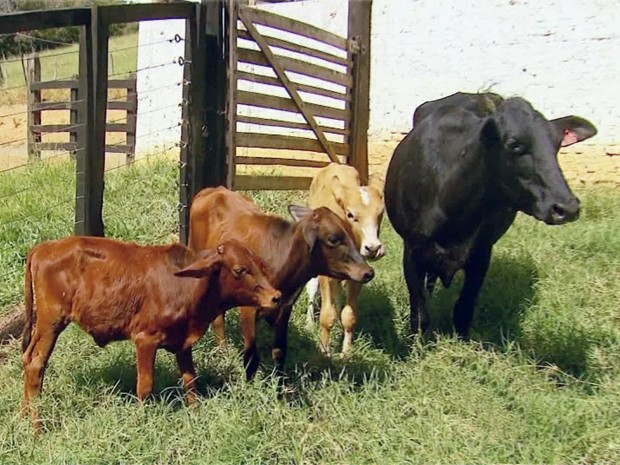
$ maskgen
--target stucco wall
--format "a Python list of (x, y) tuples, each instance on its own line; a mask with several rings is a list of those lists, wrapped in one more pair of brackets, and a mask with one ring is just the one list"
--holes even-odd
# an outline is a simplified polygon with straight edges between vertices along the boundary
[[(620, 62), (620, 9), (616, 0), (591, 0), (586, 2), (574, 0), (388, 0), (373, 0), (370, 138), (387, 138), (410, 130), (413, 110), (420, 103), (459, 91), (473, 92), (489, 89), (504, 95), (520, 95), (531, 101), (548, 119), (573, 113), (590, 119), (599, 129), (598, 136), (590, 140), (590, 144), (605, 146), (605, 150), (618, 152), (620, 144)], [(311, 23), (346, 36), (347, 0), (307, 0), (260, 6), (266, 9)], [(172, 30), (172, 21), (165, 25), (166, 35), (185, 34), (182, 25), (180, 31)], [(149, 41), (157, 33), (151, 30)], [(168, 98), (160, 93), (157, 98)]]

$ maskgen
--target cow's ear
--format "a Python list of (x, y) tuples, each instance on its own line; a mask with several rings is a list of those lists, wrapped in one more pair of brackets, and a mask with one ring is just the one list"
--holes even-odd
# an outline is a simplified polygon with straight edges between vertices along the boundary
[(314, 248), (318, 235), (318, 225), (314, 222), (309, 222), (304, 226), (303, 233), (304, 238), (308, 246), (310, 251)]
[(597, 134), (597, 130), (595, 126), (586, 119), (576, 116), (571, 115), (548, 121), (562, 136), (561, 146), (563, 147), (571, 145), (589, 138)]
[(495, 149), (501, 145), (501, 138), (497, 124), (493, 118), (487, 118), (482, 128), (480, 135), (480, 139), (483, 145), (488, 149)]
[(309, 207), (297, 205), (289, 205), (288, 210), (291, 215), (296, 222), (300, 222), (308, 218), (313, 214), (313, 210)]
[(341, 184), (339, 179), (337, 175), (334, 175), (331, 180), (331, 186), (332, 194), (336, 202), (341, 208), (346, 209), (344, 207), (347, 196), (346, 188)]
[(174, 275), (180, 277), (185, 277), (200, 278), (208, 276), (213, 271), (219, 268), (223, 262), (223, 246), (221, 245), (214, 251), (210, 251), (203, 256), (203, 257), (184, 268), (175, 272)]

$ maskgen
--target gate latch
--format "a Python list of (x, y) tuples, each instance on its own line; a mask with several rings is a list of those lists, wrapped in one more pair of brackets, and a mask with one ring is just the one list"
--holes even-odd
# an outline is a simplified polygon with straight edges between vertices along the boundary
[(366, 51), (366, 47), (361, 45), (361, 36), (356, 36), (348, 40), (348, 51), (353, 54), (365, 53)]

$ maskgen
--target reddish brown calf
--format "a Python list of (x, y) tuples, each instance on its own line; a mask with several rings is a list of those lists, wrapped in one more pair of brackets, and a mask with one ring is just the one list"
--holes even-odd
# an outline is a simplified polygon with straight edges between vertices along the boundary
[(45, 369), (58, 336), (72, 320), (93, 337), (97, 345), (104, 346), (111, 341), (130, 339), (135, 343), (137, 358), (137, 397), (143, 399), (151, 393), (156, 349), (163, 348), (175, 354), (187, 394), (188, 402), (193, 402), (195, 373), (191, 349), (217, 315), (229, 308), (241, 305), (256, 305), (274, 309), (280, 302), (281, 293), (273, 288), (266, 275), (266, 265), (259, 257), (235, 241), (228, 241), (197, 254), (179, 244), (160, 246), (143, 246), (104, 238), (84, 237), (69, 237), (60, 240), (40, 243), (31, 250), (27, 257), (25, 278), (26, 325), (23, 334), (24, 397), (23, 402), (24, 412), (30, 411), (36, 429), (40, 429), (41, 423), (36, 411), (29, 406), (30, 399), (40, 394)]
[[(210, 248), (224, 237), (235, 238), (267, 262), (274, 271), (274, 285), (283, 292), (282, 304), (274, 310), (246, 306), (241, 308), (241, 322), (244, 340), (244, 359), (247, 377), (251, 378), (257, 369), (259, 361), (256, 345), (255, 331), (256, 317), (265, 317), (270, 324), (275, 325), (275, 338), (272, 353), (278, 371), (282, 373), (286, 354), (288, 324), (292, 308), (300, 292), (309, 279), (320, 274), (335, 278), (366, 282), (373, 278), (375, 272), (363, 259), (353, 241), (351, 226), (326, 207), (315, 209), (290, 205), (289, 210), (296, 222), (291, 223), (281, 218), (261, 212), (253, 202), (240, 194), (219, 187), (204, 189), (197, 194), (193, 201), (190, 212), (190, 247), (197, 251)], [(225, 340), (223, 313), (212, 324), (221, 343)]]

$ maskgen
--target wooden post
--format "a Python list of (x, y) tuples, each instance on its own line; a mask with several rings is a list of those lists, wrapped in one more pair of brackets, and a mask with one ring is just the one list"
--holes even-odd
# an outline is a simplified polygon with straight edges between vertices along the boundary
[(204, 6), (197, 4), (193, 16), (186, 19), (185, 43), (185, 60), (183, 76), (184, 83), (183, 92), (183, 119), (181, 149), (179, 205), (179, 235), (181, 243), (187, 244), (189, 236), (189, 210), (194, 193), (195, 176), (200, 173), (196, 169), (198, 158), (202, 158), (204, 151), (202, 128), (204, 124), (202, 89), (204, 88), (205, 74), (201, 67), (205, 56), (201, 51), (201, 39), (198, 31), (204, 30), (203, 22), (204, 12)]
[(225, 31), (223, 19), (224, 7), (224, 0), (202, 0), (202, 4), (205, 9), (205, 29), (199, 30), (199, 34), (205, 34), (204, 49), (204, 74), (202, 78), (204, 85), (203, 97), (205, 114), (205, 125), (203, 133), (205, 140), (204, 154), (195, 154), (198, 158), (195, 165), (197, 175), (192, 190), (195, 195), (202, 187), (222, 185), (226, 184), (227, 174), (226, 156), (225, 107), (227, 98), (225, 48)]
[(126, 154), (126, 163), (131, 164), (135, 159), (136, 134), (137, 120), (137, 78), (135, 74), (132, 74), (129, 78), (132, 83), (127, 89), (127, 96), (128, 108), (126, 114), (127, 127), (126, 138), (126, 144), (129, 148), (129, 150)]
[(226, 42), (227, 80), (226, 89), (227, 96), (226, 105), (226, 164), (227, 168), (226, 185), (229, 188), (233, 188), (236, 171), (236, 123), (237, 101), (237, 30), (238, 10), (239, 6), (236, 0), (227, 0), (226, 11), (227, 15)]
[(103, 23), (98, 14), (97, 5), (91, 8), (91, 23), (86, 26), (80, 41), (80, 85), (84, 89), (85, 129), (85, 145), (86, 149), (79, 152), (77, 162), (76, 203), (76, 234), (83, 235), (104, 236), (104, 228), (102, 216), (104, 179), (104, 163), (107, 86), (108, 25)]
[(40, 59), (37, 52), (28, 56), (26, 62), (26, 72), (28, 84), (27, 109), (28, 131), (27, 146), (29, 161), (39, 160), (41, 156), (41, 151), (39, 145), (41, 141), (41, 134), (32, 130), (33, 125), (41, 125), (41, 110), (34, 108), (36, 104), (41, 103), (41, 90), (31, 90), (31, 84), (41, 82), (41, 70)]
[(349, 145), (350, 143), (350, 152), (348, 163), (353, 166), (359, 171), (361, 180), (364, 184), (368, 182), (368, 148), (369, 104), (370, 76), (370, 45), (372, 0), (348, 0), (348, 29), (349, 55), (353, 61), (353, 80)]

